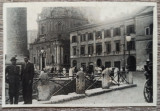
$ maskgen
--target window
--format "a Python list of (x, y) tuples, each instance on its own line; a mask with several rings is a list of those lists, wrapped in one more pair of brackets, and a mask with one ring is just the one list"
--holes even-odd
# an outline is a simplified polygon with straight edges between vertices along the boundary
[(111, 53), (111, 42), (106, 42), (106, 52), (107, 54)]
[(75, 60), (73, 60), (73, 67), (76, 66), (77, 68), (77, 61)]
[(150, 24), (149, 28), (150, 26), (150, 33), (152, 36), (153, 32), (153, 24)]
[(88, 54), (91, 55), (93, 54), (93, 45), (89, 45), (88, 48)]
[(146, 28), (145, 29), (145, 35), (150, 35), (150, 28), (148, 27)]
[(110, 68), (111, 66), (111, 62), (109, 61), (107, 62), (105, 62), (105, 68)]
[(97, 44), (96, 47), (96, 53), (99, 55), (103, 54), (102, 53), (102, 45), (101, 44)]
[(114, 36), (119, 36), (120, 34), (120, 28), (115, 28), (114, 31)]
[(81, 36), (81, 42), (86, 41), (86, 36), (87, 35), (83, 34)]
[(120, 71), (120, 61), (115, 61), (114, 63), (114, 67), (119, 68)]
[(105, 39), (106, 37), (110, 37), (110, 30), (108, 30), (110, 29), (106, 30), (105, 29), (104, 34)]
[(131, 25), (127, 26), (127, 35), (130, 35), (131, 33), (135, 33), (135, 30), (134, 25)]
[(81, 46), (81, 55), (85, 55), (85, 46)]
[(41, 34), (44, 34), (45, 32), (44, 33), (45, 29), (43, 25), (41, 28)]
[(150, 24), (149, 26), (145, 28), (145, 35), (152, 35), (153, 33), (153, 24)]
[[(135, 40), (133, 39), (129, 42), (127, 42), (127, 50), (135, 50)], [(129, 43), (130, 43), (130, 44), (129, 45)]]
[(89, 33), (88, 36), (88, 40), (93, 40), (93, 33)]
[(58, 34), (58, 38), (61, 38), (61, 34)]
[(101, 39), (102, 37), (102, 35), (101, 31), (97, 31), (96, 34), (96, 39)]
[(73, 55), (76, 55), (76, 46), (74, 46), (73, 49)]
[(72, 43), (77, 42), (77, 36), (72, 36)]
[(52, 64), (54, 64), (54, 56), (52, 55), (51, 61), (52, 59)]
[(57, 28), (59, 32), (60, 31), (62, 30), (62, 24), (60, 20), (57, 24)]
[(116, 41), (115, 44), (116, 48), (116, 52), (119, 52), (120, 50), (120, 41)]

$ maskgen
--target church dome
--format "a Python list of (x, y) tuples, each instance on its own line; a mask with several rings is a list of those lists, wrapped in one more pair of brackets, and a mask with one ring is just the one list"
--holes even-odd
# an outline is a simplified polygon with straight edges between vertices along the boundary
[(46, 7), (48, 8), (43, 8), (41, 14), (39, 15), (40, 17), (40, 19), (53, 18), (65, 18), (63, 17), (68, 18), (73, 18), (82, 19), (86, 19), (83, 13), (80, 8), (74, 7), (48, 7), (50, 8)]

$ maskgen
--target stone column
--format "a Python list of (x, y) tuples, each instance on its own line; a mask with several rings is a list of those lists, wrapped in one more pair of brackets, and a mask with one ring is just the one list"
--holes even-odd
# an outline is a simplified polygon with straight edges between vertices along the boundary
[(112, 55), (114, 50), (115, 52), (115, 44), (113, 34), (113, 28), (109, 29), (111, 30), (111, 49)]
[(40, 82), (39, 80), (37, 88), (38, 94), (38, 100), (40, 101), (44, 101), (49, 100), (50, 96), (51, 88), (50, 90), (49, 83), (49, 78), (47, 74), (48, 73), (44, 73), (42, 70), (39, 79), (40, 77)]
[(6, 63), (10, 63), (10, 58), (16, 55), (18, 60), (17, 59), (17, 63), (22, 63), (23, 61), (24, 55), (28, 55), (27, 44), (27, 9), (25, 8), (7, 8), (7, 12), (6, 16), (7, 14), (6, 23), (6, 47), (7, 51), (6, 52)]
[(61, 47), (61, 64), (63, 64), (63, 47)]
[(104, 30), (102, 30), (102, 55), (105, 55), (104, 52), (105, 52), (105, 48), (104, 37)]
[[(80, 36), (81, 35), (77, 34), (77, 38), (78, 42), (77, 40), (78, 46), (77, 44), (78, 52), (78, 57), (80, 57), (81, 53), (81, 45)], [(73, 50), (72, 49), (72, 51), (73, 51)]]
[(60, 46), (58, 44), (57, 49), (57, 70), (59, 70), (60, 66), (59, 68), (60, 64)]
[(73, 72), (74, 68), (70, 68), (69, 71), (69, 78), (73, 78), (72, 75), (73, 77)]
[(85, 56), (88, 56), (88, 42), (85, 46), (85, 51), (86, 49), (85, 53)]
[(84, 94), (85, 92), (85, 76), (83, 72), (82, 71), (78, 71), (80, 72), (77, 72), (76, 77), (76, 93), (79, 94)]
[(133, 84), (133, 72), (131, 71), (129, 71), (127, 75), (127, 80), (129, 84)]
[(96, 32), (94, 30), (93, 34), (93, 38), (94, 42), (93, 46), (94, 50), (93, 53), (95, 57), (96, 55), (96, 35), (95, 37), (96, 33), (95, 35)]

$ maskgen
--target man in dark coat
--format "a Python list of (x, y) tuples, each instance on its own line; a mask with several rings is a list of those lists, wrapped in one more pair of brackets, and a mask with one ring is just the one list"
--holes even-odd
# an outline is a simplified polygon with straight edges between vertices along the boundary
[(12, 57), (11, 60), (12, 64), (6, 67), (5, 74), (6, 72), (6, 82), (8, 82), (9, 86), (9, 94), (10, 104), (18, 104), (19, 91), (20, 79), (20, 67), (18, 66), (16, 66), (16, 60), (18, 60), (14, 57)]
[(22, 84), (23, 92), (22, 90), (23, 94), (24, 104), (32, 104), (32, 86), (34, 74), (34, 65), (28, 61), (29, 59), (30, 58), (26, 57), (24, 59), (25, 62), (22, 66), (21, 79), (22, 77)]

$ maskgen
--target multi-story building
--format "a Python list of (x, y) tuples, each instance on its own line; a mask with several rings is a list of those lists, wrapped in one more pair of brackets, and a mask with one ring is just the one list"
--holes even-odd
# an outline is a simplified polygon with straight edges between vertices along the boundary
[(37, 21), (38, 25), (38, 36), (34, 43), (30, 44), (30, 59), (35, 65), (36, 68), (41, 70), (45, 68), (52, 68), (55, 70), (59, 70), (61, 66), (62, 67), (70, 67), (70, 49), (69, 30), (72, 28), (76, 26), (78, 26), (89, 23), (88, 22), (88, 21), (77, 8), (67, 7), (55, 7), (51, 8), (43, 8), (42, 12), (38, 15)]
[[(82, 66), (94, 65), (95, 66), (100, 66), (102, 65), (106, 67), (117, 67), (121, 69), (122, 67), (126, 66), (129, 61), (131, 64), (131, 70), (134, 70), (133, 71), (137, 69), (142, 68), (146, 61), (149, 57), (149, 54), (152, 50), (153, 27), (153, 7), (148, 7), (131, 17), (130, 18), (117, 21), (107, 22), (104, 23), (90, 24), (78, 27), (75, 28), (71, 30), (70, 37), (70, 58), (71, 66), (77, 66), (78, 68)], [(131, 36), (131, 41), (127, 43), (126, 36)]]

